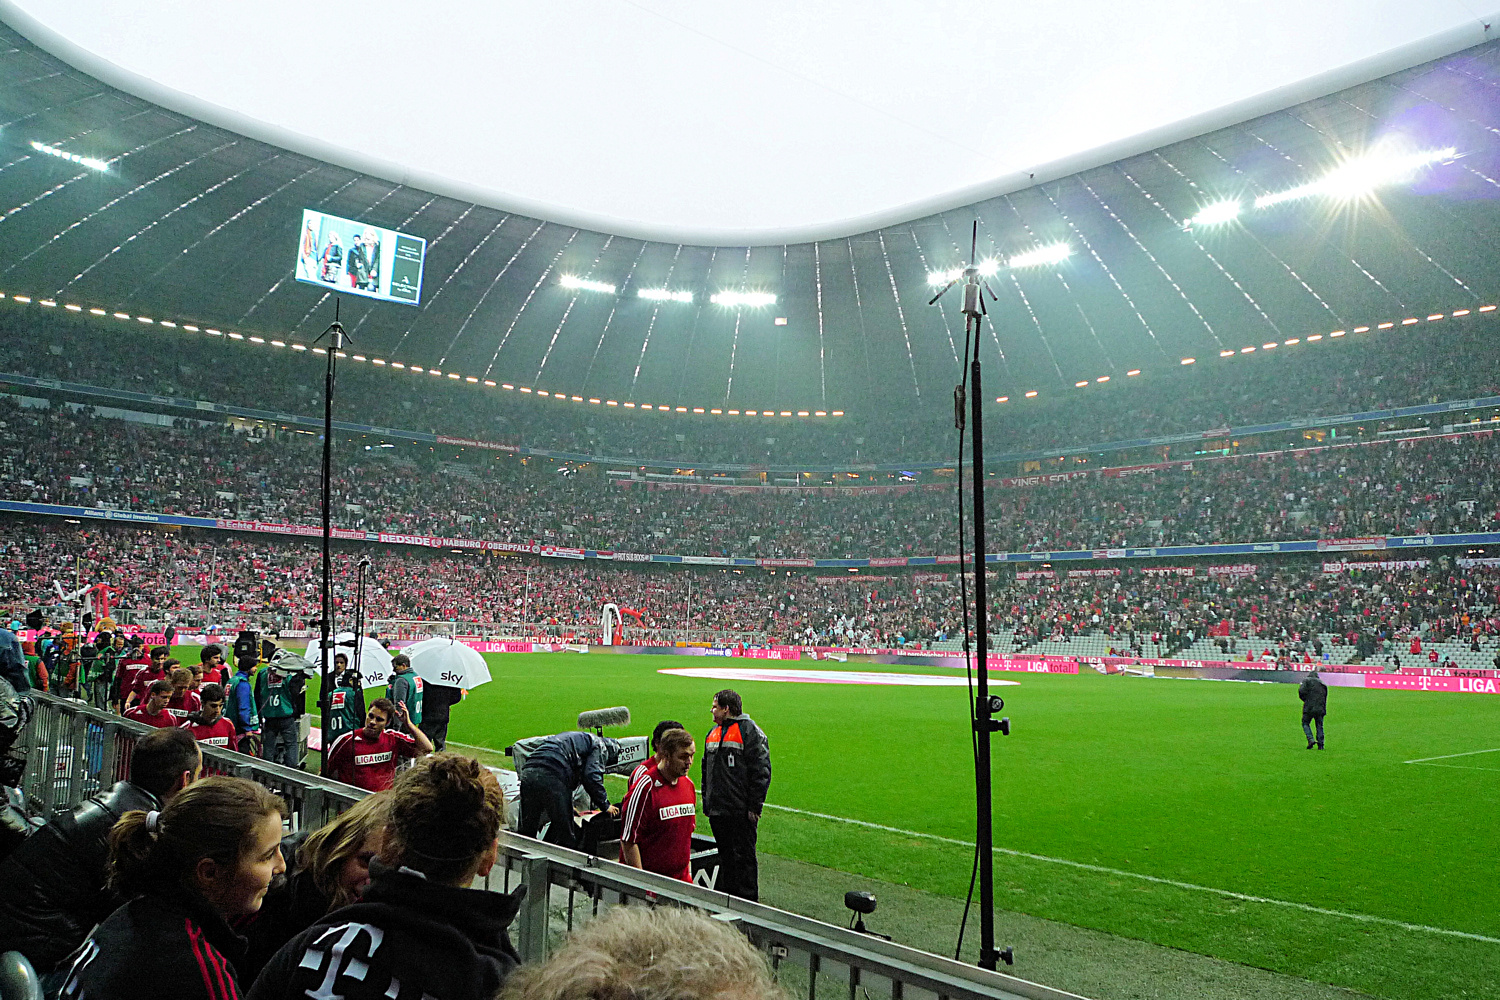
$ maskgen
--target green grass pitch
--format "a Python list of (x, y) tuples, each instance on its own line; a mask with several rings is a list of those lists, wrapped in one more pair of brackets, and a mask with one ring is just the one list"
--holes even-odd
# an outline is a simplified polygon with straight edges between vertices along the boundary
[[(1500, 831), (1500, 752), (1412, 765), (1406, 760), (1500, 748), (1500, 697), (1331, 689), (1327, 750), (1306, 751), (1294, 686), (1107, 677), (1088, 672), (1077, 676), (999, 673), (1014, 735), (997, 739), (993, 755), (995, 845), (1015, 852), (996, 855), (997, 906), (1395, 998), (1500, 996), (1500, 943), (1440, 931), (1500, 939), (1500, 886), (1494, 858)], [(488, 654), (494, 680), (454, 707), (450, 740), (497, 750), (522, 737), (575, 728), (578, 710), (627, 704), (635, 719), (627, 734), (645, 734), (661, 718), (679, 718), (702, 739), (714, 691), (732, 685), (770, 738), (773, 756), (772, 804), (800, 811), (768, 810), (761, 828), (761, 850), (958, 897), (967, 890), (971, 849), (941, 839), (973, 842), (973, 781), (963, 689), (723, 681), (663, 675), (663, 667), (838, 667), (828, 663), (764, 663), (655, 655)], [(940, 673), (942, 669), (861, 665), (856, 669)], [(806, 813), (864, 821), (895, 830), (872, 829)]]

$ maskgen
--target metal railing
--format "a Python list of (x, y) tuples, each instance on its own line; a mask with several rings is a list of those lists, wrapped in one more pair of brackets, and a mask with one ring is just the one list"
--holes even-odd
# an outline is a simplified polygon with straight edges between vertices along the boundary
[[(956, 961), (612, 861), (502, 832), (499, 863), (482, 882), (482, 889), (507, 892), (524, 883), (528, 890), (510, 933), (523, 961), (542, 961), (574, 927), (615, 906), (675, 906), (695, 909), (738, 928), (768, 956), (779, 982), (797, 998), (844, 996), (851, 1000), (1021, 1000), (1084, 1000), (1074, 994)], [(151, 728), (75, 702), (32, 691), (36, 711), (23, 739), (28, 752), (23, 784), (28, 812), (43, 820), (66, 811), (127, 775), (134, 742)], [(256, 780), (287, 799), (290, 830), (316, 829), (369, 793), (357, 788), (216, 747), (201, 745), (205, 773), (229, 774)]]

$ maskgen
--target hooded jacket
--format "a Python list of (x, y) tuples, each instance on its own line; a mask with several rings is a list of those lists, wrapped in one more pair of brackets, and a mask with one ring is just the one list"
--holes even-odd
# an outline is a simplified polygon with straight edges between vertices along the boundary
[(722, 724), (716, 724), (704, 741), (700, 782), (705, 815), (731, 815), (762, 811), (771, 780), (771, 767), (768, 739), (749, 716), (726, 717)]
[(242, 995), (234, 963), (243, 956), (245, 944), (221, 916), (203, 901), (181, 890), (146, 893), (121, 906), (99, 925), (76, 952), (60, 995), (63, 1000), (110, 1000), (159, 996), (173, 1000), (237, 1000)]
[(1304, 712), (1310, 715), (1317, 715), (1326, 714), (1327, 687), (1316, 674), (1311, 674), (1299, 683), (1299, 697), (1303, 702)]
[(289, 941), (267, 964), (247, 996), (252, 1000), (301, 1000), (309, 996), (339, 996), (349, 1000), (419, 1000), (428, 996), (451, 1000), (491, 1000), (519, 960), (506, 931), (524, 898), (524, 886), (509, 895), (435, 884), (408, 868), (393, 869), (372, 861), (372, 880), (361, 901), (332, 912)]
[(106, 890), (109, 831), (126, 811), (161, 809), (159, 799), (137, 785), (121, 781), (105, 794), (88, 799), (72, 812), (56, 817), (28, 838), (0, 867), (0, 942), (25, 954), (40, 973), (51, 971), (81, 943), (95, 925), (107, 917), (121, 901)]

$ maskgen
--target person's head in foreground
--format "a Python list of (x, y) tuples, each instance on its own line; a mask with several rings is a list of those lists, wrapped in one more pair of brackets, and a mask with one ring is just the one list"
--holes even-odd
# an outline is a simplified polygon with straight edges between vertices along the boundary
[(544, 963), (521, 967), (508, 980), (499, 1000), (785, 1000), (789, 995), (773, 981), (766, 959), (737, 931), (696, 911), (666, 907), (618, 906), (578, 930)]
[(420, 873), (430, 882), (466, 888), (476, 876), (487, 875), (498, 857), (497, 837), (505, 816), (505, 801), (498, 780), (475, 759), (447, 753), (424, 756), (399, 776), (390, 791), (379, 860), (392, 867), (405, 867)]
[(183, 893), (196, 897), (227, 919), (257, 912), (275, 876), (286, 869), (280, 850), (285, 802), (254, 781), (217, 775), (193, 783), (171, 797), (162, 810), (127, 812), (110, 832), (110, 885), (125, 899), (148, 892)]
[(370, 879), (370, 860), (379, 853), (390, 797), (388, 790), (365, 797), (327, 824), (307, 836), (298, 850), (299, 869), (310, 872), (314, 884), (323, 897), (329, 900), (329, 910), (344, 906), (357, 900)]

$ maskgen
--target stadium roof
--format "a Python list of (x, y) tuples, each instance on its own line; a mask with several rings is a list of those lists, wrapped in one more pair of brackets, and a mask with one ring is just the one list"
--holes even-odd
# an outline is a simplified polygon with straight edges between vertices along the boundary
[[(1065, 244), (1073, 253), (1059, 263), (999, 271), (989, 280), (998, 296), (984, 344), (987, 394), (1019, 400), (1109, 391), (1136, 370), (1156, 373), (1182, 365), (1242, 365), (1248, 381), (1265, 350), (1339, 350), (1362, 335), (1398, 336), (1402, 324), (1494, 304), (1500, 292), (1496, 195), (1500, 194), (1500, 47), (1483, 45), (1244, 122), (948, 211), (838, 239), (764, 246), (711, 246), (645, 241), (508, 212), (381, 178), (229, 131), (108, 86), (38, 48), (7, 26), (0, 40), (0, 292), (100, 312), (112, 323), (166, 320), (268, 340), (310, 341), (332, 320), (332, 297), (291, 275), (302, 209), (309, 207), (413, 233), (429, 240), (422, 303), (416, 308), (345, 298), (342, 314), (360, 355), (465, 377), (562, 394), (569, 403), (616, 400), (694, 407), (858, 412), (944, 402), (955, 379), (963, 327), (952, 300), (928, 309), (929, 274), (964, 262), (971, 221), (980, 221), (980, 256), (1008, 260), (1037, 247)], [(722, 306), (709, 298), (722, 290), (774, 293), (772, 306)], [(1199, 212), (1228, 199), (1239, 217), (1213, 225)], [(327, 88), (311, 74), (317, 92), (342, 102), (348, 77), (335, 74)], [(653, 288), (693, 294), (691, 303), (638, 298)], [(1405, 158), (1397, 169), (1370, 170), (1368, 155)], [(564, 284), (565, 276), (616, 288), (610, 293)]]
[(0, 14), (38, 45), (110, 85), (233, 132), (378, 177), (493, 208), (621, 236), (702, 245), (777, 245), (848, 236), (1028, 187), (1332, 93), (1490, 39), (1487, 22), (1461, 0), (1346, 0), (1128, 4), (1099, 0), (1038, 3), (955, 0), (697, 2), (642, 0), (622, 3), (474, 0), (424, 5), (418, 18), (405, 0), (366, 0), (355, 8), (293, 0), (264, 0), (230, 17), (221, 4), (173, 2), (125, 5), (103, 0), (0, 0)]

